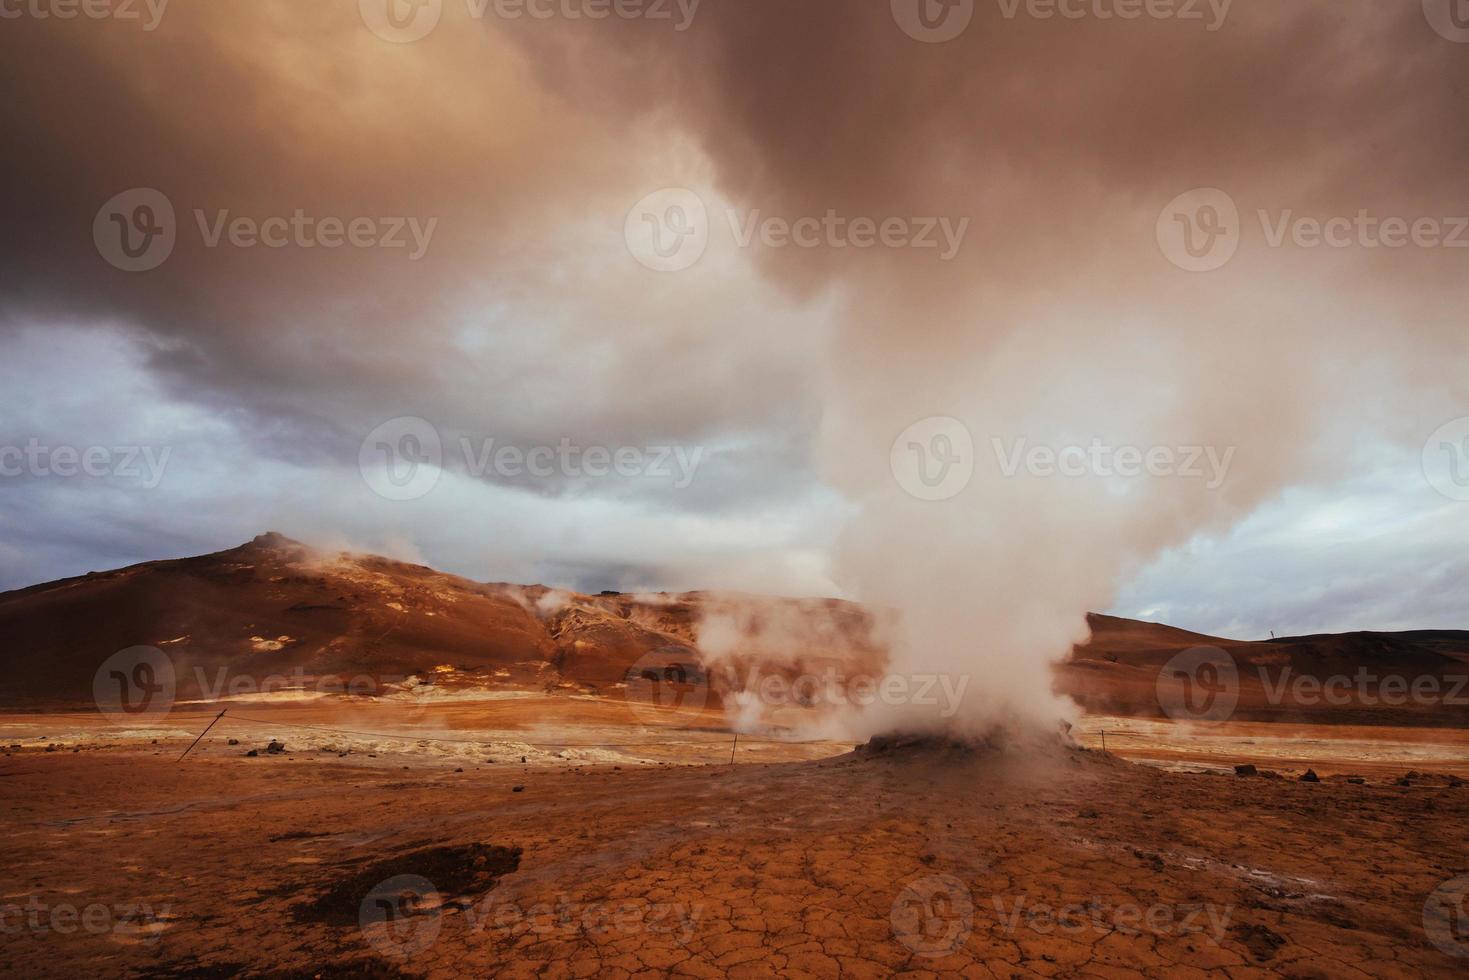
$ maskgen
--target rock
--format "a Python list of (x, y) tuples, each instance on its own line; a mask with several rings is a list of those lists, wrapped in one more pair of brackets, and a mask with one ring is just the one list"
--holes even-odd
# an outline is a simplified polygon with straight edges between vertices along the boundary
[(453, 770), (457, 773), (464, 773), (464, 768), (460, 767)]
[(54, 752), (56, 747), (54, 744), (48, 744), (45, 749), (45, 752)]
[(277, 740), (273, 740), (267, 745), (266, 752), (269, 754), (282, 754), (285, 750), (285, 744)]
[(253, 758), (259, 756), (259, 751), (255, 749), (251, 749), (246, 752), (244, 756)]
[(235, 746), (239, 745), (239, 740), (234, 738), (229, 739), (227, 744), (230, 746)]
[(1302, 775), (1301, 774), (1300, 781), (1307, 782), (1321, 782), (1318, 776), (1313, 770), (1309, 769)]
[(1256, 766), (1249, 764), (1243, 764), (1234, 766), (1236, 775), (1241, 777), (1254, 776), (1258, 774)]
[(516, 793), (520, 793), (524, 791), (524, 785), (517, 785), (512, 788), (512, 792)]
[(1365, 785), (1366, 781), (1364, 777), (1356, 776), (1348, 776), (1346, 781), (1350, 784), (1359, 785)]

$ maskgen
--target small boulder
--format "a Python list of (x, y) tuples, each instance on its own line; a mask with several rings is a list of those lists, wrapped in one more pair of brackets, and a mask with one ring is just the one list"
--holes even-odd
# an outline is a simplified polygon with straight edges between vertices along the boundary
[(282, 754), (285, 750), (284, 743), (277, 740), (273, 740), (267, 745), (266, 752), (269, 754)]
[(1254, 776), (1258, 774), (1257, 768), (1252, 764), (1241, 764), (1234, 767), (1236, 775), (1241, 777)]
[(1366, 779), (1360, 776), (1348, 776), (1346, 781), (1350, 784), (1359, 785), (1365, 785)]
[(259, 756), (259, 751), (255, 749), (251, 749), (246, 752), (244, 756), (252, 758)]
[(240, 744), (238, 739), (230, 738), (227, 744), (230, 746), (237, 746)]
[(524, 785), (517, 785), (512, 788), (512, 792), (516, 793), (520, 793), (524, 791)]
[(1309, 769), (1300, 776), (1300, 781), (1307, 782), (1321, 782), (1318, 776), (1313, 770)]

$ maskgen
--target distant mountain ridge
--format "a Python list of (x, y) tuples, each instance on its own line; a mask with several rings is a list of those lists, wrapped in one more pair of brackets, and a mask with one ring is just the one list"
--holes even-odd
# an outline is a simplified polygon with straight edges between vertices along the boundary
[[(873, 614), (857, 604), (833, 599), (790, 599), (702, 592), (641, 595), (571, 593), (540, 586), (477, 582), (421, 566), (372, 555), (322, 552), (270, 532), (234, 549), (197, 557), (152, 562), (0, 593), (0, 635), (5, 636), (3, 706), (89, 703), (94, 675), (109, 655), (133, 646), (157, 646), (179, 667), (180, 699), (203, 696), (219, 678), (281, 676), (360, 678), (374, 694), (414, 677), (445, 687), (530, 688), (606, 694), (623, 683), (631, 667), (653, 657), (705, 664), (717, 656), (724, 668), (765, 661), (793, 670), (834, 666), (848, 673), (881, 671), (885, 658)], [(1446, 695), (1469, 669), (1469, 631), (1362, 632), (1244, 641), (1213, 637), (1170, 626), (1092, 614), (1092, 638), (1056, 669), (1056, 687), (1094, 713), (1161, 717), (1156, 688), (1159, 672), (1179, 653), (1201, 647), (1218, 648), (1234, 660), (1241, 679), (1237, 719), (1469, 726), (1469, 705), (1308, 704), (1278, 695), (1281, 678), (1386, 675), (1437, 679)]]

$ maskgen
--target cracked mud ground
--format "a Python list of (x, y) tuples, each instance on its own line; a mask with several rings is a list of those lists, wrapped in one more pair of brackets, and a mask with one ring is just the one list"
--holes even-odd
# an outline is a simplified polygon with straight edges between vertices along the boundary
[[(0, 971), (9, 976), (687, 976), (1268, 976), (1460, 976), (1466, 964), (1430, 944), (1423, 928), (1424, 902), (1442, 881), (1469, 871), (1469, 787), (1431, 781), (1358, 785), (1163, 773), (1076, 749), (1023, 758), (935, 750), (765, 765), (384, 771), (330, 759), (206, 757), (176, 766), (171, 755), (124, 749), (11, 757), (4, 784), (6, 832), (0, 845), (0, 884), (7, 903), (39, 902), (43, 926), (54, 908), (106, 905), (110, 919), (65, 931), (5, 921)], [(390, 911), (353, 922), (302, 913), (376, 866), (395, 876), (375, 898)], [(450, 867), (456, 855), (494, 857), (482, 872)]]

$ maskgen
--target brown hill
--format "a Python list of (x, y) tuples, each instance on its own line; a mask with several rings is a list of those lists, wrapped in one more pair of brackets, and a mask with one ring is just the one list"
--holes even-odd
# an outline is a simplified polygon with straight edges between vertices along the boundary
[[(8, 682), (0, 693), (0, 704), (16, 706), (89, 702), (98, 668), (117, 651), (144, 645), (164, 650), (176, 670), (178, 699), (282, 689), (328, 678), (355, 693), (385, 693), (431, 683), (438, 687), (564, 688), (596, 692), (621, 684), (634, 664), (680, 662), (695, 670), (702, 659), (694, 644), (698, 631), (732, 633), (745, 653), (773, 650), (771, 659), (802, 667), (825, 656), (879, 668), (881, 659), (867, 635), (871, 620), (857, 605), (833, 600), (801, 600), (703, 593), (591, 596), (534, 586), (479, 583), (420, 566), (369, 555), (320, 552), (272, 532), (232, 550), (186, 559), (153, 562), (0, 594), (0, 634), (7, 637)], [(735, 671), (744, 657), (732, 652), (720, 662)]]
[(1201, 647), (1212, 647), (1227, 653), (1237, 672), (1238, 704), (1231, 717), (1244, 720), (1357, 724), (1439, 725), (1469, 727), (1469, 631), (1427, 630), (1392, 633), (1362, 632), (1241, 641), (1193, 633), (1173, 627), (1094, 614), (1089, 616), (1093, 637), (1057, 669), (1057, 689), (1073, 697), (1091, 713), (1162, 718), (1157, 691), (1159, 672), (1176, 656)]
[[(153, 562), (0, 594), (0, 634), (6, 637), (7, 678), (0, 705), (23, 706), (90, 702), (96, 671), (109, 656), (133, 645), (165, 650), (176, 668), (179, 699), (313, 684), (325, 676), (357, 693), (383, 694), (405, 689), (528, 688), (610, 693), (623, 684), (631, 668), (676, 663), (694, 671), (713, 669), (716, 691), (749, 686), (751, 671), (878, 673), (884, 664), (879, 622), (861, 606), (833, 599), (798, 600), (718, 593), (584, 595), (535, 586), (482, 583), (377, 556), (319, 552), (277, 534), (265, 534), (238, 548), (202, 557)], [(1175, 655), (1200, 647), (1216, 647), (1231, 657), (1239, 676), (1237, 719), (1469, 726), (1469, 632), (1455, 631), (1321, 635), (1251, 642), (1207, 636), (1159, 624), (1092, 615), (1093, 638), (1057, 669), (1057, 688), (1094, 713), (1160, 717), (1157, 677)], [(1346, 677), (1346, 703), (1335, 703), (1302, 677), (1321, 683)], [(1382, 688), (1383, 679), (1401, 677), (1405, 694)], [(1412, 684), (1434, 686), (1434, 697), (1414, 697)]]

